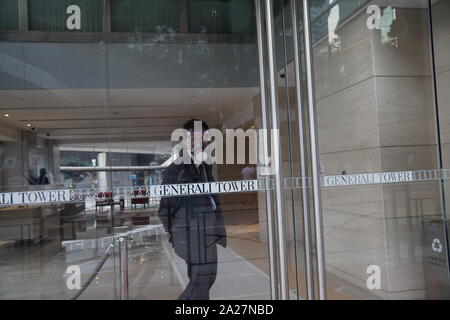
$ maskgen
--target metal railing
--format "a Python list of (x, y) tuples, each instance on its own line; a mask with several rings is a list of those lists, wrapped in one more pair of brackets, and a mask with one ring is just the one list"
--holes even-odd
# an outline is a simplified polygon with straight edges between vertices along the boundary
[(79, 290), (69, 299), (72, 300), (77, 300), (81, 295), (88, 288), (90, 284), (95, 278), (111, 254), (114, 248), (119, 244), (119, 259), (120, 281), (120, 300), (129, 300), (128, 262), (128, 241), (132, 239), (128, 236), (124, 236), (122, 235), (113, 240), (97, 264), (94, 270), (83, 284)]

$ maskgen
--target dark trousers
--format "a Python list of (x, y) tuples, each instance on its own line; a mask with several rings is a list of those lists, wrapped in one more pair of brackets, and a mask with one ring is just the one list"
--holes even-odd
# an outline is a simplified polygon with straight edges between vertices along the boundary
[(211, 288), (215, 281), (217, 274), (217, 245), (215, 244), (208, 249), (207, 260), (203, 263), (193, 263), (190, 261), (185, 260), (187, 267), (188, 274), (189, 278), (189, 282), (187, 286), (178, 299), (179, 300), (209, 300), (210, 298), (209, 292)]

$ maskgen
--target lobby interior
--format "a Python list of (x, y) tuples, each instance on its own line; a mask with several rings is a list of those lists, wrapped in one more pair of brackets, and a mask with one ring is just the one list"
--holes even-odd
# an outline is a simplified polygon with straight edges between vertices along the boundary
[[(109, 193), (113, 188), (157, 184), (169, 162), (172, 148), (171, 133), (192, 118), (201, 119), (219, 130), (262, 128), (258, 50), (255, 28), (248, 33), (216, 34), (129, 33), (114, 41), (11, 41), (7, 31), (2, 31), (0, 44), (0, 184), (2, 193), (41, 190), (92, 188)], [(433, 1), (433, 53), (430, 48), (428, 1), (359, 1), (362, 6), (349, 10), (345, 0), (317, 15), (315, 25), (314, 57), (319, 155), (322, 175), (337, 175), (449, 168), (450, 56), (450, 4), (447, 0)], [(176, 299), (187, 283), (186, 266), (172, 251), (157, 215), (158, 199), (145, 199), (144, 203), (131, 197), (123, 202), (103, 205), (96, 200), (0, 208), (0, 299), (68, 299), (75, 293), (66, 286), (68, 265), (80, 265), (84, 280), (92, 271), (114, 236), (129, 232), (132, 237), (129, 252), (130, 299)], [(442, 196), (450, 186), (447, 181), (321, 188), (328, 299), (404, 299), (449, 298), (448, 257), (442, 262), (431, 261), (430, 240), (438, 235), (444, 240), (447, 220)], [(270, 299), (270, 281), (267, 227), (266, 192), (220, 195), (229, 243), (228, 248), (219, 248), (219, 275), (211, 291), (211, 299)], [(283, 178), (300, 177), (300, 153), (289, 2), (280, 0), (276, 18), (279, 109)], [(283, 194), (288, 254), (289, 286), (292, 299), (307, 299), (301, 190), (285, 189)], [(117, 299), (119, 295), (118, 251), (115, 251), (80, 299)], [(366, 28), (367, 10), (369, 4), (396, 10), (384, 12), (384, 25), (380, 31)], [(245, 164), (215, 166), (216, 181), (242, 180)], [(381, 290), (367, 289), (367, 266), (380, 265), (382, 274)], [(49, 184), (35, 184), (41, 168), (46, 168)], [(254, 12), (246, 11), (248, 21), (254, 21)], [(108, 170), (94, 170), (97, 165)], [(132, 166), (140, 169), (118, 169)]]

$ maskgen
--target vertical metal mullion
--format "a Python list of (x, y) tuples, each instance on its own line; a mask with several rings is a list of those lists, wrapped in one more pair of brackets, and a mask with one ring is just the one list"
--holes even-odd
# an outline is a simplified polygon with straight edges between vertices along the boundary
[(313, 49), (311, 32), (310, 13), (310, 0), (303, 0), (303, 18), (306, 66), (308, 101), (311, 150), (312, 172), (312, 182), (314, 205), (314, 219), (317, 256), (318, 288), (320, 300), (326, 300), (326, 278), (324, 244), (322, 215), (320, 173), (318, 141), (317, 122), (315, 95), (315, 86), (313, 58)]
[(276, 73), (275, 55), (274, 32), (273, 9), (273, 0), (265, 0), (266, 8), (267, 39), (270, 91), (270, 100), (272, 128), (277, 132), (276, 136), (271, 136), (272, 139), (276, 139), (272, 153), (272, 161), (276, 170), (274, 176), (275, 204), (277, 221), (276, 221), (278, 248), (281, 299), (284, 300), (289, 300), (288, 270), (286, 250), (286, 245), (283, 203), (282, 186), (282, 167), (280, 146), (281, 144), (279, 132), (278, 101), (278, 95)]
[[(441, 133), (441, 129), (440, 120), (441, 116), (439, 106), (438, 84), (436, 70), (437, 70), (436, 65), (435, 38), (433, 23), (434, 22), (433, 15), (433, 5), (432, 0), (428, 0), (429, 40), (429, 49), (431, 58), (432, 66), (431, 70), (433, 79), (432, 83), (433, 91), (433, 102), (435, 114), (434, 120), (435, 124), (435, 133), (437, 142), (438, 162), (438, 168), (442, 169), (444, 168), (443, 159), (443, 155)], [(446, 237), (447, 251), (447, 255), (450, 256), (449, 234), (448, 225), (448, 219), (445, 181), (442, 177), (439, 182), (440, 196), (440, 200), (442, 211), (442, 216), (444, 236)], [(450, 267), (447, 271), (450, 272)]]
[(188, 33), (189, 31), (189, 15), (188, 13), (189, 9), (188, 4), (188, 0), (180, 0), (180, 32), (183, 33)]
[[(261, 8), (261, 0), (255, 0), (258, 51), (259, 62), (260, 82), (261, 109), (262, 125), (262, 129), (268, 132), (269, 130), (269, 125), (267, 113), (267, 99), (265, 63), (263, 27), (263, 22)], [(275, 241), (271, 192), (266, 188), (265, 194), (266, 198), (266, 210), (267, 220), (268, 240), (269, 258), (270, 280), (270, 286), (271, 298), (274, 300), (278, 299), (278, 295), (276, 259), (276, 254), (274, 245)], [(263, 148), (264, 157), (268, 159), (268, 144), (267, 135), (264, 135)]]
[(121, 282), (120, 291), (120, 296), (121, 300), (129, 300), (129, 274), (128, 251), (128, 237), (123, 237), (119, 239), (119, 243), (120, 269), (119, 267), (120, 273), (120, 284)]
[[(288, 69), (288, 59), (287, 54), (288, 50), (287, 45), (286, 30), (287, 30), (285, 10), (285, 1), (291, 1), (289, 0), (281, 0), (282, 33), (283, 43), (283, 51), (284, 61), (283, 65), (284, 75), (284, 84), (285, 88), (284, 92), (285, 100), (287, 123), (288, 139), (287, 138), (288, 146), (289, 176), (292, 182), (294, 175), (294, 170), (292, 148), (292, 136), (291, 113), (291, 102), (289, 84), (290, 81)], [(291, 198), (291, 202), (292, 228), (292, 237), (297, 240), (297, 232), (295, 215), (296, 209), (294, 197), (295, 197), (295, 190), (291, 186), (290, 190)], [(297, 242), (294, 239), (293, 245), (293, 250), (295, 274), (295, 279), (297, 298), (299, 298), (298, 275), (298, 259)]]
[(22, 31), (28, 31), (29, 29), (28, 16), (28, 1), (26, 0), (18, 0), (18, 4), (19, 24), (19, 30)]
[(103, 5), (103, 32), (111, 32), (111, 0), (104, 0)]
[(307, 299), (310, 300), (314, 299), (312, 263), (311, 251), (310, 226), (309, 212), (308, 201), (309, 203), (306, 181), (307, 172), (306, 167), (307, 163), (306, 158), (306, 145), (303, 109), (302, 75), (301, 60), (301, 52), (299, 44), (298, 11), (297, 0), (291, 0), (291, 9), (293, 28), (294, 61), (295, 80), (296, 86), (297, 108), (297, 117), (299, 137), (301, 181), (302, 202), (304, 238), (304, 245), (305, 257), (306, 273)]

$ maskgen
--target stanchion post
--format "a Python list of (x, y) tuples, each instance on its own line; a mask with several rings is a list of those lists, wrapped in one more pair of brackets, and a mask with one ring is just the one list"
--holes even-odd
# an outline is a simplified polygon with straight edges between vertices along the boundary
[(117, 240), (119, 240), (119, 244), (120, 266), (120, 296), (121, 300), (129, 300), (129, 290), (128, 267), (128, 242), (129, 238), (127, 237), (121, 237)]

